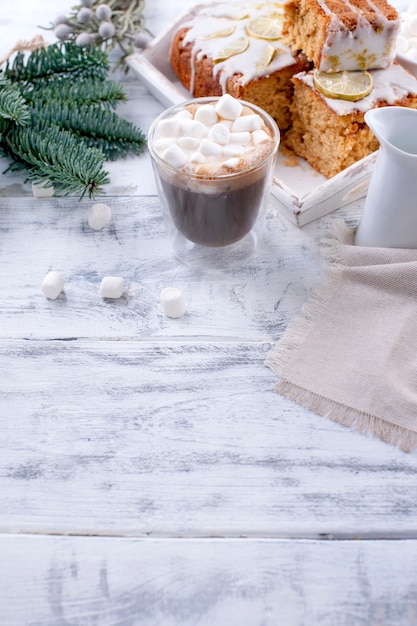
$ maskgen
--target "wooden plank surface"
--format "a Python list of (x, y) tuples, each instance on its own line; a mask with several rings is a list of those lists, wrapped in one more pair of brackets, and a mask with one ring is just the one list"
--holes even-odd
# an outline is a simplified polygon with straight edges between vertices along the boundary
[(273, 392), (274, 376), (262, 363), (272, 343), (98, 341), (17, 341), (1, 341), (1, 379), (2, 415), (0, 471), (0, 531), (187, 537), (223, 536), (346, 537), (416, 537), (417, 495), (417, 458), (304, 410)]
[[(247, 340), (267, 340), (279, 338), (291, 317), (297, 313), (312, 287), (317, 283), (322, 271), (322, 261), (318, 244), (327, 227), (326, 220), (300, 230), (272, 208), (266, 221), (265, 236), (254, 257), (240, 269), (223, 272), (206, 272), (188, 267), (174, 258), (168, 242), (157, 196), (143, 197), (105, 198), (112, 210), (112, 222), (102, 231), (94, 231), (87, 225), (87, 209), (93, 201), (70, 198), (36, 201), (31, 198), (0, 198), (0, 272), (2, 277), (1, 318), (0, 337), (49, 338), (98, 337), (102, 338), (197, 337), (237, 338)], [(170, 320), (163, 315), (159, 305), (159, 292), (170, 284), (182, 288), (188, 307), (188, 314), (180, 320)], [(123, 276), (127, 289), (125, 297), (112, 303), (101, 299), (99, 293), (100, 280), (107, 275)], [(46, 273), (53, 269), (62, 273), (66, 281), (65, 294), (55, 301), (46, 300), (40, 290), (40, 285)]]
[(356, 626), (409, 626), (417, 623), (416, 541), (348, 541), (342, 542), (247, 540), (133, 540), (102, 538), (23, 537), (0, 538), (0, 602), (1, 610), (0, 623), (9, 626), (116, 626), (214, 626)]
[[(101, 232), (90, 231), (85, 219), (89, 202), (68, 198), (37, 202), (22, 178), (10, 173), (0, 178), (0, 372), (0, 626), (195, 626), (414, 626), (417, 622), (417, 457), (319, 417), (274, 393), (275, 375), (264, 364), (264, 358), (324, 274), (319, 243), (332, 221), (341, 217), (356, 224), (361, 207), (354, 205), (300, 229), (270, 208), (263, 245), (241, 270), (219, 273), (197, 272), (177, 262), (168, 248), (149, 157), (144, 156), (110, 164), (111, 182), (105, 199), (114, 211), (111, 225)], [(19, 38), (28, 38), (74, 3), (62, 1), (58, 10), (50, 0), (22, 1), (19, 11), (10, 3), (1, 8), (0, 31), (3, 52)], [(121, 114), (146, 130), (162, 107), (131, 74), (125, 81), (130, 101), (118, 108)], [(147, 24), (155, 34), (195, 1), (157, 1), (146, 3)], [(177, 321), (165, 318), (157, 302), (161, 288), (170, 285), (181, 287), (188, 303), (187, 315)], [(118, 302), (103, 302), (97, 292), (102, 277), (113, 273), (126, 278), (127, 294)], [(66, 280), (65, 294), (55, 302), (44, 299), (39, 284), (49, 269), (61, 270)]]

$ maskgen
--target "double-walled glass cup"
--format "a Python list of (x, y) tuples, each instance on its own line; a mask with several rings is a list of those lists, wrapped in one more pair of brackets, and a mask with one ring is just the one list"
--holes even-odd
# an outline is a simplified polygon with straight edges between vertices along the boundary
[(196, 107), (219, 102), (219, 97), (193, 99), (170, 107), (154, 120), (148, 135), (148, 146), (151, 157), (163, 213), (174, 254), (184, 263), (203, 269), (223, 269), (239, 267), (252, 255), (261, 236), (280, 138), (278, 127), (272, 117), (260, 108), (248, 102), (239, 101), (247, 114), (257, 114), (262, 120), (270, 137), (267, 150), (259, 150), (260, 158), (255, 157), (243, 162), (246, 165), (217, 175), (209, 172), (200, 173), (202, 168), (194, 170), (168, 162), (154, 147), (160, 134), (157, 130), (160, 123), (175, 116), (190, 106)]

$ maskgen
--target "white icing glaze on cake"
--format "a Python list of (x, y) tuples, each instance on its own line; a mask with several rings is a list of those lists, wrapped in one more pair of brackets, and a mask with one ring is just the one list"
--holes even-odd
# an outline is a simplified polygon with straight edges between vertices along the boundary
[[(243, 85), (256, 78), (267, 76), (285, 67), (293, 65), (295, 61), (289, 47), (284, 44), (281, 38), (277, 39), (264, 39), (250, 35), (246, 29), (251, 18), (268, 17), (282, 25), (282, 4), (274, 2), (262, 3), (221, 3), (207, 6), (199, 10), (193, 18), (181, 26), (189, 29), (183, 41), (185, 47), (190, 41), (193, 45), (192, 52), (192, 69), (190, 90), (193, 94), (194, 59), (200, 60), (205, 57), (216, 59), (226, 47), (243, 37), (247, 37), (248, 45), (246, 50), (214, 64), (214, 76), (218, 76), (221, 87), (225, 94), (227, 80), (237, 74), (241, 74), (239, 81)], [(274, 51), (272, 60), (265, 67), (261, 61), (267, 46), (273, 46)], [(211, 36), (215, 33), (227, 32), (227, 28), (234, 29), (232, 33), (225, 36)]]
[(364, 113), (374, 107), (380, 102), (385, 102), (390, 105), (394, 105), (403, 98), (409, 95), (417, 95), (417, 79), (398, 64), (395, 63), (387, 68), (369, 71), (373, 79), (373, 89), (369, 95), (355, 102), (325, 97), (316, 90), (314, 86), (312, 72), (295, 74), (295, 77), (306, 83), (326, 102), (327, 106), (331, 109), (338, 115), (346, 115), (354, 112), (359, 111)]
[(326, 14), (332, 16), (327, 31), (327, 37), (322, 50), (319, 69), (323, 71), (332, 71), (366, 69), (382, 68), (386, 67), (395, 59), (396, 39), (400, 26), (400, 20), (389, 20), (377, 6), (371, 0), (367, 0), (368, 7), (376, 14), (377, 27), (376, 31), (361, 11), (347, 0), (345, 2), (347, 6), (357, 17), (357, 25), (354, 31), (350, 31), (337, 16), (329, 10), (325, 0), (317, 0), (320, 6)]

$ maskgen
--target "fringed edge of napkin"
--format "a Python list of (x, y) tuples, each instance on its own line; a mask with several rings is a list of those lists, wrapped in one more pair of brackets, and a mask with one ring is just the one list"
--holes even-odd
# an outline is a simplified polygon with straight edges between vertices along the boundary
[(319, 415), (344, 426), (353, 428), (361, 434), (372, 434), (388, 444), (396, 446), (404, 452), (410, 452), (417, 447), (417, 434), (397, 425), (389, 423), (382, 419), (343, 405), (327, 398), (322, 397), (285, 380), (280, 380), (275, 387), (276, 392)]
[(334, 293), (343, 276), (343, 256), (341, 252), (341, 246), (354, 244), (354, 231), (343, 221), (337, 221), (327, 236), (322, 242), (323, 248), (323, 255), (328, 263), (327, 278), (323, 284), (315, 289), (303, 306), (300, 313), (286, 331), (283, 336), (269, 353), (264, 364), (280, 377), (274, 388), (276, 392), (321, 416), (326, 417), (339, 424), (356, 429), (360, 433), (374, 435), (385, 442), (398, 447), (405, 452), (409, 452), (417, 447), (417, 433), (388, 422), (382, 419), (346, 406), (312, 392), (286, 380), (282, 376), (286, 366), (291, 362), (293, 356), (308, 335)]

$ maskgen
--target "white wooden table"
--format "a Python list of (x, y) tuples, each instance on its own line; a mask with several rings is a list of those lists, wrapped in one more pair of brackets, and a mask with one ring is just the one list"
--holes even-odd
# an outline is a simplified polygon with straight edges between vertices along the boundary
[[(0, 177), (0, 264), (1, 268), (0, 383), (0, 625), (8, 626), (412, 626), (417, 624), (417, 458), (302, 409), (274, 392), (275, 375), (263, 365), (265, 357), (323, 274), (319, 243), (331, 220), (342, 217), (355, 224), (362, 208), (356, 204), (299, 229), (270, 208), (265, 243), (243, 269), (216, 274), (196, 272), (176, 261), (168, 248), (148, 154), (112, 165), (107, 200), (113, 211), (112, 224), (102, 232), (91, 231), (86, 222), (87, 201), (68, 198), (39, 201), (15, 175)], [(53, 1), (22, 2), (19, 9), (3, 6), (0, 21), (1, 46), (4, 50), (18, 38), (36, 34), (35, 24), (47, 24), (58, 11)], [(127, 84), (130, 100), (119, 111), (146, 131), (162, 107), (131, 75)], [(188, 305), (187, 315), (175, 321), (164, 316), (157, 300), (162, 287), (171, 285), (182, 288)], [(155, 33), (191, 2), (152, 0), (147, 7), (148, 26)], [(123, 275), (129, 287), (126, 297), (112, 303), (102, 301), (97, 290), (103, 275)], [(66, 296), (50, 302), (40, 292), (39, 284), (50, 268), (66, 275)], [(59, 11), (72, 4), (61, 1)]]

